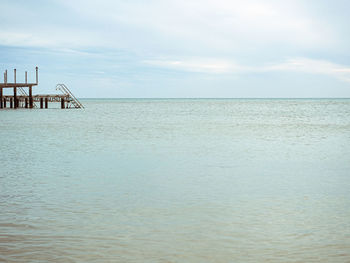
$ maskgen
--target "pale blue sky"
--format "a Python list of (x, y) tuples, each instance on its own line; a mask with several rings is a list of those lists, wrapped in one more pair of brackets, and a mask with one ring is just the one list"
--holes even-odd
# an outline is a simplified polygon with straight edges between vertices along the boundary
[(78, 97), (350, 97), (350, 0), (287, 0), (283, 1), (269, 0), (148, 0), (98, 0), (38, 0), (34, 1), (16, 0), (0, 0), (1, 15), (0, 24), (0, 70), (17, 68), (21, 78), (25, 70), (33, 71), (37, 64), (40, 69), (40, 85), (36, 92), (53, 92), (56, 83), (66, 83)]

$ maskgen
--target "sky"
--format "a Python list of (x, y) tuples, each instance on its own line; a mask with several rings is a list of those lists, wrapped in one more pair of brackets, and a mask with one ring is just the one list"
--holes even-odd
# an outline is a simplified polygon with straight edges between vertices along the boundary
[(193, 98), (269, 98), (350, 97), (350, 1), (345, 0), (148, 0), (0, 0), (0, 70), (9, 69), (9, 79), (13, 77), (13, 68), (17, 69), (19, 82), (27, 69), (30, 80), (34, 80), (35, 66), (39, 66), (39, 85), (34, 92), (42, 93), (46, 92), (53, 93), (56, 83), (65, 83), (77, 97), (96, 98)]

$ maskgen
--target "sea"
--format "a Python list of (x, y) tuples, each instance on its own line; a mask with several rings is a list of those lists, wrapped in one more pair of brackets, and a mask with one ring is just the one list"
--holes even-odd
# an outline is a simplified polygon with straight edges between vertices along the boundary
[(350, 262), (350, 99), (84, 99), (85, 109), (60, 109), (49, 104), (49, 109), (6, 109), (0, 111), (0, 262), (199, 262)]

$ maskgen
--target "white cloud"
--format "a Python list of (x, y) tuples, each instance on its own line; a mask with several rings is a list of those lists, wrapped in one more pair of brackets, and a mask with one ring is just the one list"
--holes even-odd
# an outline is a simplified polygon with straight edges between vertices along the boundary
[(296, 72), (312, 74), (328, 75), (342, 81), (350, 82), (350, 67), (337, 64), (328, 61), (305, 58), (299, 58), (289, 59), (281, 63), (272, 63), (259, 66), (249, 66), (243, 65), (227, 60), (200, 59), (169, 60), (148, 60), (143, 62), (150, 65), (172, 69), (193, 72), (220, 74), (240, 74), (253, 73), (276, 72)]
[[(336, 41), (336, 37), (330, 27), (321, 20), (310, 15), (299, 1), (251, 0), (174, 0), (126, 1), (103, 0), (99, 1), (89, 0), (55, 0), (57, 10), (44, 10), (53, 12), (43, 21), (40, 20), (40, 8), (31, 10), (31, 20), (27, 22), (18, 17), (14, 22), (12, 17), (5, 16), (1, 23), (0, 44), (10, 45), (66, 47), (70, 48), (87, 47), (126, 47), (138, 50), (172, 49), (183, 51), (189, 48), (203, 49), (204, 53), (212, 50), (226, 52), (231, 52), (235, 50), (246, 50), (246, 47), (261, 49), (271, 44), (281, 44), (291, 47), (324, 47)], [(3, 7), (5, 14), (14, 8), (8, 4)], [(14, 36), (6, 32), (14, 32), (22, 37)], [(16, 5), (16, 10), (22, 8)]]
[(287, 71), (308, 73), (313, 74), (328, 75), (334, 77), (339, 80), (350, 82), (350, 67), (348, 66), (341, 65), (324, 60), (318, 60), (306, 58), (296, 58), (294, 59), (290, 59), (284, 62), (284, 63), (267, 66), (263, 68), (263, 71)]
[(191, 72), (212, 73), (218, 74), (221, 73), (228, 73), (233, 72), (236, 67), (237, 71), (240, 67), (234, 64), (229, 61), (222, 60), (202, 59), (189, 59), (185, 60), (149, 60), (143, 61), (143, 63), (155, 66), (164, 67), (171, 69), (178, 70), (182, 70)]

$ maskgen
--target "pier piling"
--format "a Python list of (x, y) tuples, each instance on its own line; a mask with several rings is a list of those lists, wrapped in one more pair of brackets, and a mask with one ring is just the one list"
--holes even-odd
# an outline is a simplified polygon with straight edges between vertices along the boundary
[(14, 90), (14, 108), (17, 108), (18, 104), (17, 106), (17, 94), (16, 79), (16, 69), (14, 69), (14, 84), (15, 84), (14, 88), (13, 92)]
[[(3, 108), (3, 89), (4, 88), (0, 87), (0, 108)], [(5, 84), (6, 74), (6, 73), (4, 73), (4, 82)]]
[(32, 90), (32, 86), (29, 86), (29, 108), (33, 108), (33, 103)]
[(0, 88), (0, 108), (3, 108), (3, 88)]

